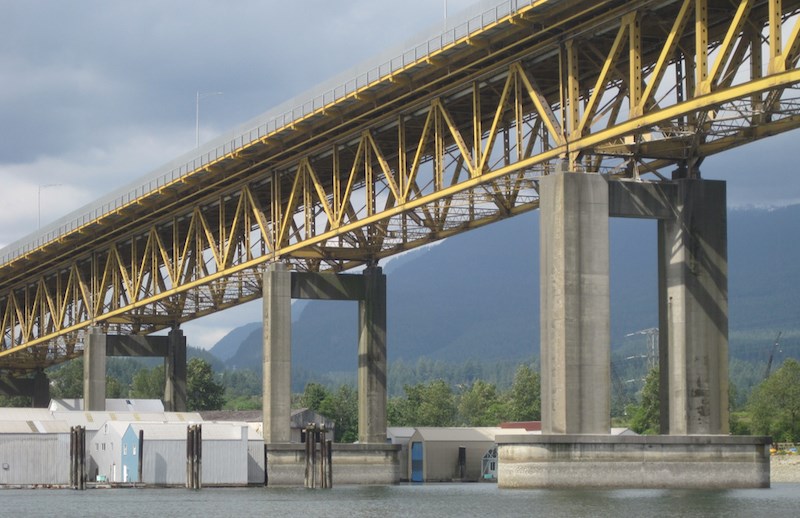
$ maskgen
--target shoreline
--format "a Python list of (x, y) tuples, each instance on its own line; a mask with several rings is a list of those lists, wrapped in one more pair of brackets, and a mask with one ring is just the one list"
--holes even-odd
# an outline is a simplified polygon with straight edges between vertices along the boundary
[(800, 483), (800, 456), (793, 454), (786, 454), (776, 455), (774, 454), (770, 456), (770, 477), (771, 483)]

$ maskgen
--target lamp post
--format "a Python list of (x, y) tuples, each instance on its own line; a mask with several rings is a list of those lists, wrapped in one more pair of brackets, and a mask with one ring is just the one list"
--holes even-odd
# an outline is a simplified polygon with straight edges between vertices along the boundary
[(198, 90), (196, 93), (196, 147), (199, 148), (200, 139), (199, 134), (199, 114), (200, 100), (204, 98), (216, 95), (222, 95), (224, 92), (210, 92), (202, 93)]
[(41, 229), (41, 196), (42, 190), (51, 187), (55, 187), (63, 184), (53, 183), (51, 184), (42, 184), (38, 185), (37, 208), (37, 229)]

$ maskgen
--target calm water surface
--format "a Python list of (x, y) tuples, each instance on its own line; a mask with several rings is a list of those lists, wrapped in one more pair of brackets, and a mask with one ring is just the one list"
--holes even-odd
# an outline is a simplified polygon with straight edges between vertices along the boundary
[(547, 518), (581, 516), (622, 518), (699, 516), (704, 517), (800, 517), (800, 484), (774, 484), (772, 489), (704, 491), (678, 490), (500, 490), (493, 484), (429, 484), (370, 487), (338, 487), (331, 490), (317, 490), (270, 488), (185, 490), (181, 489), (100, 489), (81, 492), (69, 490), (0, 490), (0, 516), (30, 517), (49, 516), (243, 516), (317, 517), (322, 516), (369, 517), (406, 516), (410, 517), (443, 516), (542, 516)]

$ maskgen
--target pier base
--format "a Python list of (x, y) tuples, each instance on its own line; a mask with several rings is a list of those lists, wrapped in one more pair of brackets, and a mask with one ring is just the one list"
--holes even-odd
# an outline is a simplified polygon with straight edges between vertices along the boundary
[[(387, 485), (399, 483), (400, 478), (399, 445), (381, 444), (332, 444), (332, 487), (343, 485)], [(268, 486), (286, 486), (303, 487), (305, 475), (305, 444), (297, 443), (277, 443), (266, 445)]]
[(767, 488), (770, 484), (769, 437), (705, 435), (682, 436), (543, 435), (539, 436), (498, 436), (498, 486), (504, 488), (679, 488), (705, 489), (734, 488)]

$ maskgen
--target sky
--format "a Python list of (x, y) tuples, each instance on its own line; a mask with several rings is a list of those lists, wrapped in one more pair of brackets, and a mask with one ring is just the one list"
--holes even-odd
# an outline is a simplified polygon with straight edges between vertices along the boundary
[[(476, 0), (306, 0), (300, 3), (283, 0), (148, 0), (126, 1), (90, 0), (0, 0), (0, 159), (0, 182), (3, 199), (0, 215), (0, 247), (21, 238), (72, 211), (144, 175), (196, 147), (197, 93), (203, 95), (199, 105), (199, 135), (201, 144), (389, 49), (412, 45), (444, 25), (446, 12), (451, 20)], [(728, 179), (729, 204), (736, 206), (800, 203), (800, 182), (794, 170), (798, 133), (789, 133), (706, 160), (702, 171), (706, 177)], [(252, 304), (184, 325), (189, 343), (208, 348), (235, 326), (259, 319), (260, 305)]]

